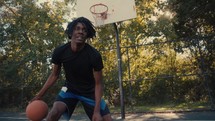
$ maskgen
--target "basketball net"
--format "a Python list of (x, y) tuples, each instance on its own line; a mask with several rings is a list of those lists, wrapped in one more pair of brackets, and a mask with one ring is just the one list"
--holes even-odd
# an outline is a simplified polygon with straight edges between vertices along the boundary
[(104, 24), (104, 20), (108, 19), (107, 18), (108, 6), (105, 5), (101, 3), (100, 4), (96, 4), (91, 6), (90, 8), (90, 12), (91, 12), (95, 21), (95, 23), (98, 27), (99, 26)]

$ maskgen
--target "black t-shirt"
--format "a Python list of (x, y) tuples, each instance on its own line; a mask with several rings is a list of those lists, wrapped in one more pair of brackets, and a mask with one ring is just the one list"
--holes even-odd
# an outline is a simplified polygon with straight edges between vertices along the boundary
[(61, 65), (62, 64), (64, 69), (66, 78), (65, 85), (69, 90), (76, 94), (78, 94), (89, 97), (90, 96), (94, 95), (95, 89), (95, 80), (93, 74), (93, 70), (98, 71), (102, 70), (103, 69), (103, 65), (102, 58), (99, 52), (94, 48), (88, 44), (86, 43), (84, 47), (81, 51), (77, 52), (73, 52), (71, 49), (71, 44), (70, 42), (68, 43), (63, 45), (56, 48), (53, 53), (52, 58), (52, 63), (59, 65)]

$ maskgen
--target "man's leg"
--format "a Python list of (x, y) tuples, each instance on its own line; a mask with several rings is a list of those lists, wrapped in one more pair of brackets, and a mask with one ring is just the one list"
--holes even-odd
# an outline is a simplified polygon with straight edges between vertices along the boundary
[(47, 117), (47, 121), (58, 121), (63, 113), (66, 111), (67, 107), (65, 103), (59, 101), (55, 101), (57, 102), (54, 102), (53, 106)]
[[(102, 117), (103, 117), (103, 121), (112, 121), (112, 116), (111, 118), (110, 112), (104, 100), (102, 98), (101, 102), (100, 106), (101, 106), (100, 112)], [(81, 102), (84, 108), (84, 109), (90, 120), (92, 120), (93, 113), (94, 111), (94, 106), (96, 105), (93, 105), (91, 101), (89, 103), (89, 100), (92, 100), (90, 99), (86, 99), (88, 100), (82, 100)]]
[(72, 93), (63, 91), (61, 90), (56, 99), (52, 109), (51, 110), (47, 117), (47, 121), (58, 121), (60, 118), (62, 114), (66, 119), (67, 120), (69, 120), (79, 100), (74, 97)]
[(110, 114), (105, 115), (103, 117), (103, 121), (112, 121), (112, 118)]

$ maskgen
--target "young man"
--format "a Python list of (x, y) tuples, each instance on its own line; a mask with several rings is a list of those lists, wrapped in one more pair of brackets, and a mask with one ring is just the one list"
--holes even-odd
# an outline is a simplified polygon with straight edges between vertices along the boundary
[(81, 17), (74, 20), (68, 24), (66, 32), (70, 41), (69, 43), (63, 45), (56, 48), (53, 53), (52, 58), (53, 68), (51, 74), (42, 88), (39, 92), (38, 95), (33, 98), (33, 100), (40, 99), (55, 82), (58, 78), (62, 65), (65, 72), (66, 79), (65, 84), (62, 88), (55, 101), (52, 108), (47, 117), (47, 121), (58, 121), (62, 114), (66, 114), (68, 121), (71, 116), (78, 102), (81, 102), (88, 117), (93, 121), (111, 121), (112, 119), (108, 108), (105, 102), (102, 98), (103, 87), (102, 82), (102, 73), (103, 65), (101, 56), (99, 52), (94, 48), (85, 42), (88, 39), (92, 39), (95, 35), (96, 32), (91, 22), (87, 18)]

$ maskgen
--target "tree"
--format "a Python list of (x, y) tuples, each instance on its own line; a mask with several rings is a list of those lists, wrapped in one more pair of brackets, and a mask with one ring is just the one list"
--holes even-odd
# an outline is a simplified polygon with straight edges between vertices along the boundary
[(174, 13), (175, 11), (175, 21), (174, 23), (175, 31), (178, 37), (175, 39), (179, 40), (175, 45), (177, 51), (183, 52), (185, 49), (189, 49), (191, 55), (195, 58), (195, 62), (192, 64), (194, 64), (198, 67), (196, 71), (197, 73), (200, 72), (199, 75), (200, 79), (202, 79), (204, 84), (205, 84), (206, 90), (208, 90), (208, 95), (211, 100), (210, 102), (214, 103), (211, 99), (215, 97), (215, 85), (214, 78), (215, 48), (215, 25), (214, 21), (215, 17), (215, 11), (214, 4), (215, 6), (215, 1), (211, 0), (197, 0), (199, 1), (193, 0), (188, 1), (184, 0), (171, 0), (173, 1), (169, 1), (169, 7)]
[[(23, 101), (19, 98), (21, 93), (27, 90), (28, 94), (25, 98), (25, 101), (37, 91), (37, 86), (40, 86), (46, 81), (47, 75), (50, 71), (50, 59), (53, 48), (59, 45), (65, 41), (64, 37), (64, 31), (62, 25), (65, 21), (63, 17), (64, 11), (64, 7), (63, 3), (58, 3), (54, 8), (49, 2), (42, 3), (38, 5), (30, 0), (26, 0), (24, 1), (20, 0), (14, 1), (9, 0), (7, 1), (1, 1), (1, 8), (2, 12), (0, 14), (2, 18), (0, 22), (1, 26), (0, 27), (1, 34), (0, 39), (2, 40), (0, 43), (0, 54), (1, 74), (0, 81), (3, 88), (8, 90), (1, 91), (2, 94), (5, 91), (12, 89), (10, 88), (16, 89), (15, 94), (8, 94), (7, 96), (11, 97), (11, 99), (20, 99), (19, 101)], [(16, 100), (6, 100), (6, 103), (11, 102)], [(22, 95), (20, 97), (24, 99)], [(1, 97), (4, 99), (4, 96)], [(55, 8), (58, 7), (58, 9)]]

